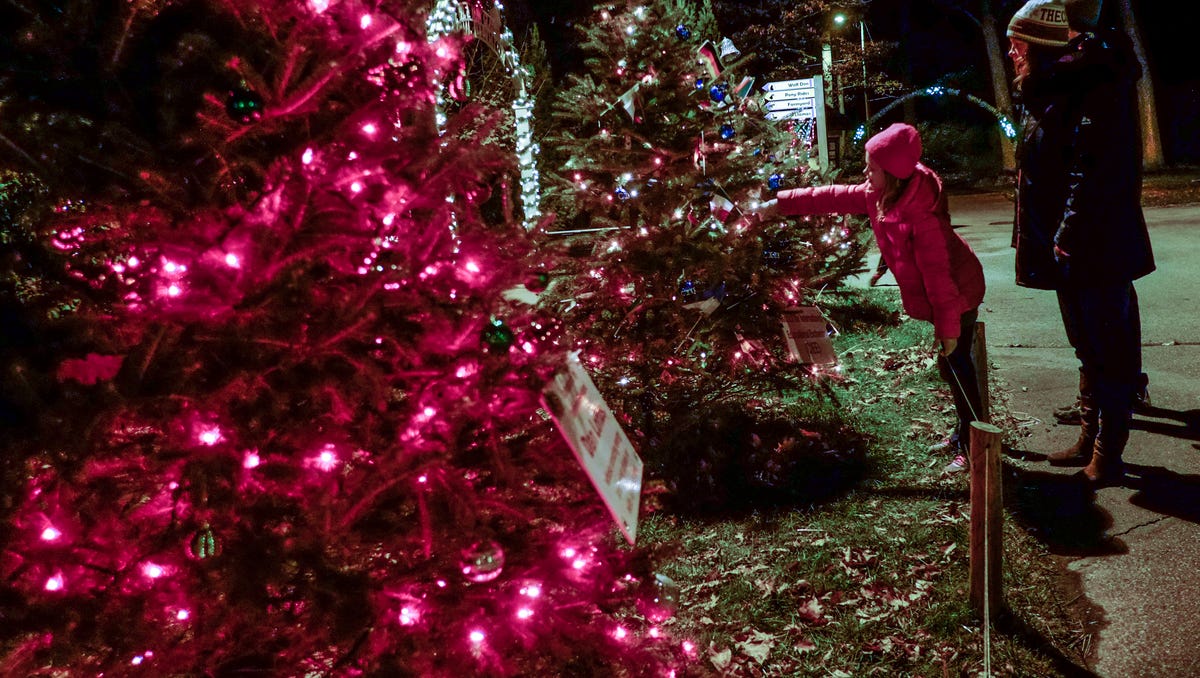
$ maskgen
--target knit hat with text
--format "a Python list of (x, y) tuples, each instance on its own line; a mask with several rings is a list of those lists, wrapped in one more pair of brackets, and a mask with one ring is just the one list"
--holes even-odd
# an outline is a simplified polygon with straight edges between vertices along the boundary
[(1054, 47), (1065, 46), (1069, 40), (1066, 9), (1060, 0), (1030, 0), (1015, 13), (1007, 28), (1006, 36), (1016, 38), (1032, 44)]
[(901, 179), (906, 179), (912, 175), (921, 156), (922, 146), (918, 131), (913, 126), (903, 123), (895, 123), (890, 126), (867, 141), (865, 148), (871, 159), (889, 174)]
[(1064, 5), (1067, 17), (1067, 21), (1071, 29), (1081, 33), (1095, 29), (1098, 23), (1102, 4), (1101, 0), (1064, 0)]

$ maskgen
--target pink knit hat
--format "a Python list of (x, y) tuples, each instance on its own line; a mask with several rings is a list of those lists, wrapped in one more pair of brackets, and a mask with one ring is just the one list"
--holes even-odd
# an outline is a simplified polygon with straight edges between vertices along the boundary
[(865, 148), (871, 159), (889, 174), (900, 179), (905, 179), (912, 175), (923, 150), (918, 131), (912, 126), (905, 123), (895, 123), (890, 126), (867, 141)]

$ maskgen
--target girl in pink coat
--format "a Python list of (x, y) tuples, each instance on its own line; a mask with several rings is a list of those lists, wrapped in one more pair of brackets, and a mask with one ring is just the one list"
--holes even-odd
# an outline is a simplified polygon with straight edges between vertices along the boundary
[(781, 191), (776, 199), (768, 202), (758, 211), (759, 216), (847, 213), (867, 214), (884, 261), (896, 278), (905, 312), (911, 317), (933, 323), (938, 353), (938, 370), (953, 392), (958, 419), (957, 429), (946, 442), (957, 457), (946, 468), (947, 473), (965, 469), (970, 423), (982, 407), (971, 350), (978, 308), (984, 296), (985, 286), (981, 264), (969, 245), (952, 229), (941, 180), (933, 170), (919, 163), (922, 148), (918, 131), (909, 124), (895, 123), (866, 142), (866, 181), (857, 185), (832, 185)]

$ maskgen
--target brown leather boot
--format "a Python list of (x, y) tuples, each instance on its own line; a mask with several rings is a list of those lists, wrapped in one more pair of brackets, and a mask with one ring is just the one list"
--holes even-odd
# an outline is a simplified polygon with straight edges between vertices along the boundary
[(1081, 372), (1080, 379), (1079, 411), (1080, 417), (1080, 433), (1076, 442), (1071, 446), (1047, 455), (1047, 459), (1051, 465), (1060, 466), (1082, 466), (1088, 464), (1091, 460), (1099, 429), (1099, 411), (1095, 402), (1090, 380)]
[(1098, 448), (1093, 451), (1091, 460), (1082, 471), (1089, 482), (1098, 485), (1120, 485), (1124, 477), (1124, 464), (1120, 454), (1107, 453)]
[(1128, 424), (1105, 427), (1102, 422), (1100, 435), (1098, 435), (1091, 460), (1085, 468), (1083, 472), (1088, 481), (1097, 485), (1113, 485), (1120, 484), (1124, 477), (1124, 464), (1122, 458), (1124, 449), (1128, 440), (1129, 432)]

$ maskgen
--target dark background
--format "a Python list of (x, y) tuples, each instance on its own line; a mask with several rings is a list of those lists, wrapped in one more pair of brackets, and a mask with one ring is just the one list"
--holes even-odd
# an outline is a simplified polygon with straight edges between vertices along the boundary
[[(866, 18), (869, 40), (900, 42), (900, 11), (903, 3), (910, 3), (912, 26), (897, 54), (908, 54), (915, 88), (943, 83), (974, 94), (987, 101), (994, 100), (987, 79), (986, 57), (977, 25), (952, 7), (950, 0), (873, 0)], [(1133, 0), (1133, 9), (1139, 22), (1155, 89), (1161, 137), (1168, 165), (1200, 164), (1200, 76), (1193, 42), (1197, 40), (1195, 24), (1181, 11), (1188, 3), (1164, 2), (1160, 0)], [(509, 24), (519, 41), (534, 22), (549, 50), (555, 79), (579, 66), (574, 23), (593, 20), (593, 3), (562, 0), (509, 0), (505, 10)], [(1022, 2), (1008, 0), (991, 3), (1001, 30)], [(1113, 26), (1120, 26), (1119, 7), (1113, 0), (1106, 1), (1100, 23)], [(887, 70), (899, 79), (900, 67), (894, 62)], [(871, 102), (876, 111), (890, 102), (885, 99)], [(1007, 42), (1002, 39), (1002, 49), (1007, 49)]]

